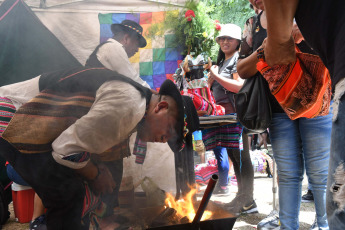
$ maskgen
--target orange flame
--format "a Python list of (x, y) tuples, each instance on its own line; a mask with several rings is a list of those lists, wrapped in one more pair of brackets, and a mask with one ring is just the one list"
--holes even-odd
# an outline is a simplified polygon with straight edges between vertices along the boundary
[[(191, 188), (191, 191), (181, 200), (175, 201), (174, 196), (168, 192), (165, 201), (166, 206), (173, 208), (176, 210), (178, 216), (182, 218), (186, 216), (187, 216), (191, 223), (194, 218), (196, 214), (196, 210), (194, 210), (194, 209), (192, 198), (198, 189)], [(205, 210), (201, 219), (201, 221), (208, 219), (212, 216), (212, 212), (211, 211), (207, 211)]]

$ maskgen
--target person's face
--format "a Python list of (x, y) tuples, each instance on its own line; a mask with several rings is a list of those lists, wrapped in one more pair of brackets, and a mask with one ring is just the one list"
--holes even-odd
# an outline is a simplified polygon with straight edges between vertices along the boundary
[(130, 37), (130, 36), (126, 34), (125, 37), (125, 41), (123, 45), (126, 52), (129, 58), (136, 54), (137, 53), (139, 48), (139, 38), (135, 37)]
[(236, 39), (229, 37), (224, 36), (219, 38), (219, 44), (222, 51), (226, 54), (230, 54), (234, 52), (239, 44), (239, 41)]
[(138, 127), (138, 135), (142, 141), (151, 142), (157, 142), (166, 143), (171, 137), (175, 136), (175, 132), (176, 118), (168, 113), (168, 103), (164, 101), (160, 101), (155, 107), (152, 111), (149, 111), (145, 119), (144, 124), (140, 127)]

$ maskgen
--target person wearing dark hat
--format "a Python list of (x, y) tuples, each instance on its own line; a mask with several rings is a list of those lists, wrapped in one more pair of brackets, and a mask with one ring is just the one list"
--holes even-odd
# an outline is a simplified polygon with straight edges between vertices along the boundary
[[(129, 60), (138, 50), (139, 46), (141, 48), (145, 47), (147, 43), (142, 34), (143, 30), (141, 26), (135, 22), (130, 20), (125, 20), (118, 24), (112, 24), (111, 27), (113, 37), (102, 43), (97, 46), (86, 62), (85, 66), (90, 67), (104, 67), (117, 72), (131, 79), (148, 88), (151, 88), (146, 81), (142, 80), (137, 72), (133, 67)], [(102, 201), (107, 204), (107, 208), (105, 216), (111, 216), (115, 207), (119, 206), (118, 195), (122, 179), (123, 169), (123, 159), (117, 159), (119, 160), (105, 162), (105, 164), (109, 169), (112, 174), (117, 185), (111, 194), (102, 195)]]
[(93, 195), (111, 193), (115, 186), (111, 173), (102, 163), (105, 160), (122, 158), (129, 155), (128, 140), (132, 133), (136, 131), (141, 139), (148, 142), (168, 142), (171, 147), (177, 150), (183, 148), (185, 136), (196, 128), (195, 122), (187, 123), (198, 119), (195, 108), (182, 97), (174, 83), (167, 79), (161, 86), (159, 94), (153, 94), (149, 89), (122, 75), (104, 68), (76, 68), (43, 74), (31, 81), (0, 87), (0, 96), (6, 99), (9, 104), (25, 102), (16, 112), (0, 138), (0, 153), (35, 191), (40, 196), (47, 211), (47, 229), (88, 229), (90, 215), (98, 203), (98, 196)]
[(146, 87), (151, 88), (145, 81), (140, 78), (138, 73), (133, 67), (129, 60), (137, 51), (138, 53), (138, 48), (144, 48), (147, 44), (146, 39), (142, 36), (143, 29), (140, 25), (133, 21), (129, 20), (125, 20), (118, 24), (112, 24), (111, 29), (114, 36), (105, 42), (98, 45), (90, 56), (86, 62), (85, 66), (92, 67), (105, 67), (109, 69), (117, 72), (132, 79), (142, 85)]

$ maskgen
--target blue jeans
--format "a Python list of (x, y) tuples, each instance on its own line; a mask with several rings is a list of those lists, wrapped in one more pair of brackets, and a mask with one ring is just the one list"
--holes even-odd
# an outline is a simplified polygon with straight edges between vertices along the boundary
[(299, 228), (299, 215), (301, 199), (302, 182), (305, 170), (308, 177), (308, 181), (312, 189), (314, 197), (318, 226), (322, 229), (328, 229), (328, 225), (326, 213), (326, 190), (331, 138), (332, 114), (311, 119), (303, 118), (292, 120), (284, 113), (274, 113), (272, 122), (269, 129), (270, 133), (272, 148), (277, 165), (277, 170), (279, 178), (279, 202), (280, 208), (279, 215), (281, 223), (281, 229), (291, 229), (295, 230)]
[(7, 174), (10, 180), (16, 183), (17, 184), (25, 186), (30, 186), (15, 170), (9, 163), (7, 166)]
[(228, 184), (228, 183), (229, 163), (227, 149), (222, 147), (217, 147), (213, 149), (213, 151), (217, 160), (218, 171), (219, 175), (219, 180), (218, 182), (220, 186), (227, 186)]
[(327, 205), (327, 214), (330, 230), (341, 230), (345, 229), (345, 185), (344, 181), (345, 173), (344, 167), (345, 157), (345, 131), (344, 133), (345, 125), (345, 99), (344, 95), (345, 87), (345, 78), (339, 82), (335, 88), (334, 101), (334, 116), (332, 126), (331, 146), (331, 150), (329, 164), (328, 180), (327, 185), (327, 199), (326, 197)]

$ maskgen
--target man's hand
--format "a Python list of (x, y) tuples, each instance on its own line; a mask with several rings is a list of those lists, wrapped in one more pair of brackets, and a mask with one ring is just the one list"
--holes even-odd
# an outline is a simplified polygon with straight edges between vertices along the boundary
[(268, 37), (266, 42), (263, 46), (264, 50), (265, 60), (269, 66), (273, 67), (273, 66), (281, 64), (285, 64), (286, 65), (292, 63), (296, 60), (295, 45), (293, 38), (291, 37), (287, 42), (280, 44), (274, 42), (270, 42), (270, 40)]
[(111, 193), (115, 187), (116, 185), (110, 172), (108, 168), (103, 164), (98, 164), (98, 168), (99, 172), (96, 178), (92, 180), (89, 180), (89, 183), (92, 190), (95, 194), (102, 194)]

